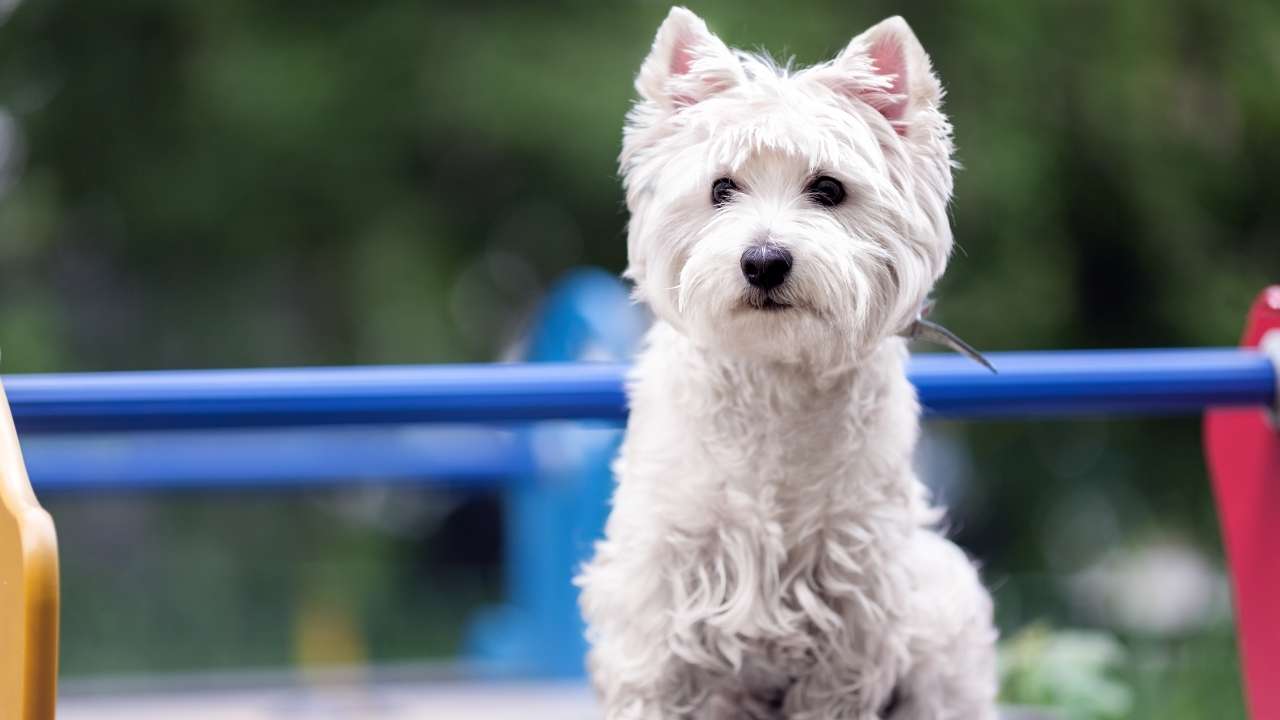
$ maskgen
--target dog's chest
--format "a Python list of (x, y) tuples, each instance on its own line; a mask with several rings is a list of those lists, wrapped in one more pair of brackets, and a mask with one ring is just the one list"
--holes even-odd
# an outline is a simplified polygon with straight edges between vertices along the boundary
[[(763, 684), (778, 683), (802, 675), (835, 646), (852, 647), (872, 616), (885, 606), (885, 573), (894, 553), (888, 551), (907, 519), (906, 465), (888, 462), (872, 448), (860, 448), (834, 434), (829, 426), (801, 437), (754, 437), (755, 445), (737, 447), (750, 462), (738, 464), (710, 462), (703, 466), (705, 495), (700, 549), (688, 570), (688, 618), (702, 618), (695, 633), (724, 656), (740, 653)], [(888, 532), (884, 517), (897, 518)]]
[[(753, 492), (730, 491), (715, 531), (705, 536), (701, 551), (691, 567), (688, 579), (691, 596), (703, 600), (702, 611), (709, 627), (749, 642), (756, 652), (768, 658), (770, 665), (789, 666), (809, 659), (810, 636), (821, 620), (829, 621), (843, 615), (843, 605), (856, 578), (845, 577), (835, 586), (832, 570), (848, 564), (832, 558), (834, 534), (829, 524), (840, 521), (847, 528), (852, 519), (831, 517), (830, 504), (811, 497), (792, 497), (776, 493), (776, 488), (764, 486)], [(848, 546), (837, 553), (847, 558), (858, 551)]]
[[(701, 596), (732, 610), (734, 633), (763, 640), (806, 633), (816, 614), (836, 615), (850, 592), (852, 577), (836, 577), (861, 550), (862, 539), (875, 533), (865, 526), (869, 516), (886, 503), (886, 488), (896, 485), (906, 467), (899, 458), (889, 459), (881, 446), (868, 445), (866, 425), (850, 410), (848, 394), (769, 403), (768, 399), (739, 392), (716, 413), (704, 415), (681, 429), (670, 428), (664, 445), (670, 459), (671, 481), (654, 489), (663, 499), (660, 513), (684, 538), (699, 538), (689, 581)], [(895, 489), (893, 502), (906, 503)]]

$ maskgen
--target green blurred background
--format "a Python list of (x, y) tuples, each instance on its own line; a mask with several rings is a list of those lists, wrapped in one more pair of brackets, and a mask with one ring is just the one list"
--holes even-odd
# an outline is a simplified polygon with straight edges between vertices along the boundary
[[(571, 266), (623, 267), (625, 214), (615, 164), (632, 78), (667, 7), (661, 3), (199, 2), (195, 0), (0, 0), (0, 338), (6, 372), (485, 361), (505, 353), (544, 289)], [(1272, 0), (995, 1), (933, 2), (690, 3), (728, 43), (810, 63), (827, 58), (886, 14), (904, 14), (932, 56), (946, 88), (962, 164), (953, 215), (960, 248), (938, 293), (940, 319), (984, 350), (1234, 345), (1251, 296), (1280, 275), (1280, 195), (1271, 179), (1280, 157), (1280, 6)], [(329, 492), (45, 497), (61, 535), (65, 592), (64, 672), (68, 678), (363, 661), (429, 660), (454, 654), (468, 613), (499, 598), (499, 526), (495, 499), (419, 489), (364, 486)], [(1088, 421), (930, 425), (922, 460), (953, 509), (955, 536), (983, 562), (1008, 633), (1035, 622), (1105, 630), (1124, 641), (1123, 679), (1135, 692), (1123, 715), (1145, 718), (1239, 717), (1243, 713), (1220, 543), (1194, 419)]]

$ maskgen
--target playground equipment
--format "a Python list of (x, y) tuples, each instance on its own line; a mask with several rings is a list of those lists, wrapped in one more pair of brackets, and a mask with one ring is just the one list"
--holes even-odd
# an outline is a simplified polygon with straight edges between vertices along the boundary
[(1280, 517), (1280, 286), (1269, 287), (1261, 294), (1252, 306), (1241, 343), (1244, 348), (1262, 349), (1277, 370), (1277, 391), (1263, 408), (1215, 408), (1206, 414), (1204, 426), (1205, 450), (1214, 488), (1222, 535), (1231, 573), (1238, 639), (1250, 713), (1253, 718), (1280, 718), (1280, 575), (1275, 570), (1276, 531)]
[(0, 389), (0, 717), (22, 720), (53, 720), (56, 693), (59, 604), (56, 536), (51, 518), (38, 504), (29, 484), (12, 418), (2, 389)]
[[(77, 374), (9, 377), (5, 381), (33, 476), (42, 492), (129, 487), (204, 488), (328, 484), (349, 481), (350, 476), (504, 489), (508, 602), (477, 617), (467, 647), (469, 658), (490, 671), (525, 676), (576, 676), (582, 673), (583, 640), (570, 578), (603, 525), (610, 484), (608, 469), (625, 416), (624, 367), (644, 324), (617, 281), (596, 270), (571, 275), (546, 301), (524, 353), (530, 363), (457, 366)], [(915, 356), (908, 370), (928, 414), (961, 417), (1207, 413), (1206, 440), (1233, 578), (1249, 706), (1254, 718), (1280, 717), (1280, 623), (1272, 614), (1280, 601), (1280, 579), (1269, 571), (1267, 534), (1280, 516), (1280, 436), (1268, 415), (1277, 407), (1280, 353), (1255, 348), (1269, 329), (1280, 335), (1280, 288), (1271, 288), (1257, 300), (1242, 349), (991, 353), (997, 376), (959, 356)], [(15, 447), (5, 447), (4, 467), (19, 461)], [(0, 555), (0, 582), (15, 575)], [(7, 715), (5, 685), (0, 685), (0, 717)]]

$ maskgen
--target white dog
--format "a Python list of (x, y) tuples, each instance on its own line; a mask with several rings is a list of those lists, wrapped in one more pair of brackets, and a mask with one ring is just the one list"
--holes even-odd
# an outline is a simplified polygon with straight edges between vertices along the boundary
[(945, 265), (953, 243), (946, 211), (952, 188), (950, 124), (940, 110), (942, 90), (918, 41), (902, 18), (889, 18), (858, 37), (833, 61), (797, 72), (725, 46), (694, 13), (675, 7), (662, 25), (636, 82), (640, 97), (627, 121), (621, 161), (630, 212), (628, 276), (657, 318), (630, 382), (630, 425), (615, 470), (618, 482), (606, 536), (578, 578), (591, 645), (589, 668), (610, 720), (671, 718), (920, 719), (986, 720), (995, 716), (995, 640), (991, 602), (967, 556), (933, 529), (939, 517), (911, 468), (920, 408), (903, 370), (907, 352), (903, 338)]

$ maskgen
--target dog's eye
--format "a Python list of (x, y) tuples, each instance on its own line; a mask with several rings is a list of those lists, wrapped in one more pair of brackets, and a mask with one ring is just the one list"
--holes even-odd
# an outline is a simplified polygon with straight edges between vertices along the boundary
[(711, 201), (714, 206), (719, 207), (728, 202), (739, 189), (735, 182), (731, 178), (723, 177), (714, 181), (711, 191)]
[(845, 198), (845, 189), (840, 181), (828, 176), (820, 176), (812, 181), (806, 189), (806, 194), (815, 202), (826, 207), (833, 207), (841, 203)]

